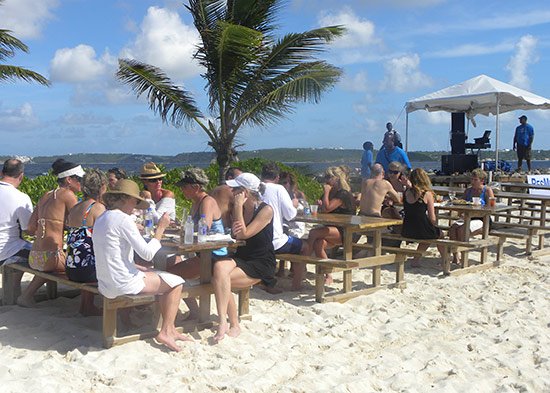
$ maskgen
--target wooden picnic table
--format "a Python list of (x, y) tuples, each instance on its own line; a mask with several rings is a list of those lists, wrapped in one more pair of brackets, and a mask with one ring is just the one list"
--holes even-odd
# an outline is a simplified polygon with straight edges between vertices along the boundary
[(550, 186), (546, 185), (536, 184), (531, 184), (523, 182), (500, 182), (499, 184), (503, 191), (509, 191), (509, 189), (513, 188), (517, 188), (525, 190), (543, 190), (550, 191)]
[[(444, 203), (440, 204), (436, 204), (435, 209), (456, 212), (464, 218), (465, 238), (464, 242), (473, 243), (476, 241), (470, 238), (470, 223), (473, 218), (481, 218), (483, 222), (482, 233), (482, 238), (480, 242), (477, 242), (478, 247), (477, 248), (481, 250), (481, 265), (484, 265), (487, 260), (487, 248), (494, 244), (489, 240), (490, 220), (490, 216), (497, 212), (503, 212), (511, 209), (514, 207), (502, 204), (498, 204), (492, 207), (488, 206), (475, 206), (471, 204), (463, 204)], [(462, 257), (463, 271), (469, 267), (468, 255), (468, 251), (462, 251)], [(485, 266), (489, 267), (493, 265), (486, 264)]]
[[(208, 241), (199, 243), (195, 235), (193, 244), (186, 244), (180, 243), (180, 235), (176, 235), (161, 240), (161, 244), (164, 252), (160, 255), (165, 261), (166, 255), (175, 253), (179, 254), (198, 253), (200, 258), (200, 284), (210, 284), (212, 276), (212, 251), (223, 247), (236, 248), (245, 244), (243, 240), (228, 240)], [(204, 293), (199, 296), (199, 323), (206, 323), (210, 321), (211, 293)], [(248, 314), (248, 299), (239, 299), (239, 314), (242, 315)]]
[[(318, 213), (315, 215), (298, 215), (293, 220), (318, 225), (341, 227), (343, 231), (343, 261), (355, 262), (354, 267), (373, 267), (373, 288), (352, 292), (352, 269), (343, 269), (344, 278), (343, 283), (344, 294), (324, 297), (324, 277), (321, 266), (316, 264), (316, 300), (319, 302), (330, 301), (344, 301), (350, 298), (369, 293), (381, 288), (380, 281), (381, 266), (385, 264), (392, 263), (399, 261), (404, 262), (404, 257), (399, 256), (394, 254), (390, 255), (382, 255), (382, 232), (390, 226), (398, 225), (402, 225), (402, 220), (377, 217), (372, 217), (352, 215)], [(354, 235), (368, 233), (372, 233), (374, 238), (373, 248), (374, 256), (354, 259), (353, 257)], [(403, 268), (402, 263), (397, 274), (397, 285), (403, 284)]]

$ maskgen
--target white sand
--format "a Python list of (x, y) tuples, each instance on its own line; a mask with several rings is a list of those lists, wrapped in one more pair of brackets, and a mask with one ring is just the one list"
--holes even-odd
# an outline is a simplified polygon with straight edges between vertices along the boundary
[[(101, 347), (100, 318), (77, 316), (79, 299), (61, 298), (40, 303), (35, 309), (24, 309), (17, 306), (0, 307), (0, 392), (242, 392), (475, 392), (550, 392), (550, 256), (528, 260), (513, 246), (508, 246), (504, 265), (484, 272), (442, 279), (435, 277), (436, 271), (431, 269), (406, 270), (407, 288), (403, 290), (384, 290), (343, 303), (315, 304), (312, 285), (301, 294), (270, 295), (258, 289), (252, 290), (251, 309), (253, 319), (242, 323), (243, 332), (239, 338), (227, 338), (215, 346), (209, 344), (210, 330), (195, 333), (195, 343), (181, 343), (183, 350), (179, 353), (169, 353), (149, 340), (130, 343), (106, 350)], [(361, 276), (370, 277), (369, 270), (354, 275), (354, 284), (360, 285)], [(134, 320), (147, 319), (147, 310), (140, 310), (133, 316)], [(383, 282), (393, 279), (393, 271), (383, 271)], [(283, 288), (290, 285), (288, 279), (282, 279)], [(427, 265), (439, 260), (428, 258)]]

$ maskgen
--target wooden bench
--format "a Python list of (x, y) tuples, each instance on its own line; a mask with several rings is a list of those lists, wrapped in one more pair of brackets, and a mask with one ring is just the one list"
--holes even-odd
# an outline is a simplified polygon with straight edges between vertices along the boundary
[[(276, 254), (276, 258), (285, 261), (315, 265), (315, 293), (316, 301), (321, 303), (330, 301), (343, 302), (355, 297), (372, 293), (383, 288), (393, 288), (395, 287), (404, 288), (406, 285), (404, 278), (404, 265), (405, 257), (402, 255), (382, 255), (355, 259), (347, 261), (346, 260), (329, 258), (324, 259), (312, 256), (308, 256), (293, 254)], [(373, 268), (373, 277), (372, 286), (368, 288), (352, 291), (352, 278), (351, 274), (352, 270), (358, 268)], [(325, 297), (325, 274), (330, 273), (344, 271), (343, 293), (329, 295)], [(381, 266), (396, 264), (396, 279), (395, 283), (385, 285), (381, 285)]]
[[(126, 295), (111, 299), (101, 296), (96, 283), (80, 283), (69, 280), (64, 273), (48, 273), (35, 270), (31, 268), (26, 264), (10, 264), (2, 266), (3, 305), (11, 305), (16, 304), (16, 300), (19, 295), (14, 287), (13, 274), (17, 271), (31, 274), (45, 279), (49, 281), (48, 297), (53, 298), (57, 297), (57, 283), (77, 289), (90, 292), (103, 297), (103, 319), (102, 324), (103, 346), (107, 348), (137, 340), (155, 337), (159, 331), (161, 319), (158, 311), (155, 306), (153, 325), (156, 323), (156, 330), (147, 332), (122, 336), (117, 336), (117, 313), (119, 309), (155, 303), (158, 301), (158, 295)], [(212, 284), (203, 284), (195, 286), (183, 286), (181, 298), (193, 298), (203, 295), (209, 295), (213, 293)], [(241, 319), (249, 318), (249, 288), (236, 291), (239, 295), (238, 310)], [(212, 325), (212, 321), (185, 321), (184, 326), (178, 327), (179, 331), (190, 331), (197, 327), (208, 327)]]
[(517, 236), (508, 236), (512, 238), (520, 238), (518, 236), (526, 240), (525, 247), (526, 255), (531, 255), (533, 252), (533, 238), (537, 236), (539, 237), (539, 243), (537, 249), (541, 252), (544, 248), (544, 235), (550, 231), (550, 227), (512, 222), (503, 222), (497, 221), (492, 224), (493, 229), (490, 233), (494, 233), (503, 230), (509, 229), (514, 231)]
[[(503, 249), (503, 245), (506, 239), (500, 237), (496, 239), (475, 239), (468, 242), (446, 239), (422, 239), (422, 240), (403, 237), (399, 234), (386, 233), (382, 235), (382, 239), (388, 239), (397, 240), (414, 243), (427, 243), (431, 246), (442, 246), (443, 250), (442, 255), (443, 276), (454, 275), (483, 270), (495, 266), (499, 265)], [(478, 265), (468, 266), (464, 264), (461, 269), (451, 270), (452, 253), (467, 251), (483, 250), (492, 245), (497, 245), (497, 257), (495, 262), (491, 264), (487, 263), (482, 263)], [(418, 251), (405, 248), (399, 248), (407, 255), (418, 255)]]

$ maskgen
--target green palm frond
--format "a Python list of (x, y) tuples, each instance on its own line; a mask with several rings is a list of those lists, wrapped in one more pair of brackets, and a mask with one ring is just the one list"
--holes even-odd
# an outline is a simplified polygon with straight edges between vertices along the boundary
[[(306, 61), (314, 59), (315, 55), (325, 50), (326, 43), (343, 34), (346, 30), (340, 26), (332, 26), (299, 33), (288, 34), (271, 47), (260, 60), (259, 65), (253, 71), (248, 79), (242, 81), (241, 92), (236, 89), (235, 115), (238, 119), (260, 100), (287, 80), (293, 80), (293, 75), (298, 71), (303, 72), (304, 68), (296, 66), (304, 65)], [(315, 69), (317, 62), (312, 62), (311, 67)]]
[(14, 81), (21, 80), (28, 82), (36, 82), (46, 86), (50, 86), (50, 82), (44, 77), (38, 73), (27, 69), (22, 67), (7, 65), (0, 65), (0, 80)]
[(285, 73), (256, 86), (260, 93), (256, 95), (254, 102), (250, 102), (246, 105), (247, 111), (243, 113), (238, 113), (234, 116), (238, 119), (237, 127), (245, 123), (250, 122), (259, 125), (264, 125), (272, 123), (293, 111), (294, 105), (298, 102), (318, 103), (322, 93), (333, 86), (338, 80), (342, 72), (339, 68), (322, 61), (302, 63)]
[(161, 119), (165, 122), (169, 122), (175, 126), (179, 127), (186, 122), (195, 121), (205, 128), (199, 119), (204, 117), (196, 105), (195, 101), (188, 93), (172, 83), (163, 71), (155, 67), (135, 60), (125, 59), (119, 59), (119, 68), (116, 75), (119, 80), (129, 85), (138, 97), (145, 93), (151, 110), (160, 115)]
[(11, 31), (3, 29), (0, 29), (0, 61), (3, 61), (7, 59), (15, 56), (15, 52), (18, 50), (28, 53), (28, 47), (22, 42), (11, 34)]

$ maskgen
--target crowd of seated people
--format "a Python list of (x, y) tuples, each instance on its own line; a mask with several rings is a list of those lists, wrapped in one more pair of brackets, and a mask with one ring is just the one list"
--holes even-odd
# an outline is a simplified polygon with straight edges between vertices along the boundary
[[(0, 207), (0, 264), (27, 262), (34, 269), (46, 272), (65, 272), (70, 280), (85, 283), (97, 282), (100, 293), (109, 298), (130, 294), (159, 294), (163, 323), (156, 340), (177, 352), (180, 348), (175, 341), (191, 339), (177, 332), (174, 325), (184, 281), (200, 277), (199, 257), (174, 256), (166, 272), (158, 272), (140, 262), (151, 261), (161, 247), (160, 241), (166, 228), (175, 220), (175, 193), (163, 187), (164, 173), (152, 162), (144, 164), (139, 176), (143, 190), (120, 169), (114, 168), (106, 174), (94, 169), (84, 171), (80, 165), (59, 158), (52, 165), (52, 170), (57, 179), (58, 187), (45, 193), (34, 208), (28, 196), (17, 190), (23, 176), (24, 166), (18, 159), (5, 161), (0, 182), (0, 196), (5, 203)], [(269, 163), (263, 166), (261, 181), (256, 175), (230, 167), (224, 183), (208, 192), (209, 179), (202, 169), (190, 168), (182, 172), (179, 180), (171, 185), (180, 188), (185, 198), (193, 203), (189, 212), (196, 227), (201, 216), (205, 219), (210, 233), (223, 234), (230, 232), (233, 238), (246, 241), (231, 254), (226, 248), (213, 251), (213, 286), (219, 321), (214, 341), (239, 335), (240, 329), (236, 304), (231, 290), (261, 284), (273, 294), (276, 281), (276, 253), (292, 253), (327, 258), (327, 251), (343, 243), (343, 229), (336, 226), (317, 226), (306, 233), (304, 226), (293, 226), (293, 219), (307, 202), (304, 193), (298, 190), (295, 174), (280, 171), (276, 164)], [(371, 166), (371, 178), (363, 179), (359, 215), (383, 217), (386, 209), (402, 204), (403, 226), (400, 230), (403, 236), (420, 240), (435, 239), (443, 236), (435, 218), (434, 197), (429, 178), (424, 170), (417, 168), (407, 174), (404, 166), (397, 162), (390, 162), (387, 174), (380, 162)], [(316, 201), (320, 213), (355, 215), (358, 210), (351, 191), (348, 167), (332, 166), (325, 171), (322, 193)], [(477, 169), (473, 174), (471, 187), (466, 191), (466, 198), (479, 197), (486, 203), (493, 195), (492, 190), (483, 184), (485, 173)], [(144, 238), (132, 215), (150, 207), (155, 215), (156, 229), (150, 238)], [(16, 301), (22, 307), (33, 307), (35, 292), (46, 282), (36, 275)], [(97, 315), (102, 311), (94, 305), (93, 294), (82, 293), (80, 311), (84, 315)], [(294, 264), (291, 290), (300, 290), (306, 269), (304, 264)], [(450, 235), (452, 239), (464, 240), (464, 229), (460, 222), (451, 227)], [(198, 306), (195, 300), (186, 301), (192, 319), (198, 315)], [(479, 222), (473, 219), (470, 230), (473, 236), (480, 230)], [(32, 244), (21, 237), (22, 232), (35, 237)], [(424, 251), (429, 244), (420, 242), (418, 249)], [(333, 277), (327, 275), (325, 283), (330, 283)], [(414, 257), (413, 266), (418, 266), (418, 257)]]

